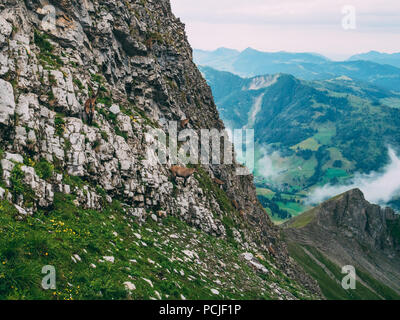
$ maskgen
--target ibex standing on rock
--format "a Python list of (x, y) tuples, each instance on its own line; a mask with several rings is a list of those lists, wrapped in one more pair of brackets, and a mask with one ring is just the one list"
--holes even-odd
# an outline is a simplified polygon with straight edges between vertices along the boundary
[(225, 184), (225, 182), (217, 178), (213, 178), (215, 179), (213, 180), (216, 184), (220, 186), (224, 186)]
[(236, 202), (238, 201), (232, 200), (232, 204), (233, 204), (236, 210), (239, 210), (240, 208), (239, 204)]
[(179, 177), (184, 178), (185, 182), (185, 186), (186, 185), (187, 179), (191, 176), (196, 172), (196, 169), (185, 168), (183, 167), (178, 166), (174, 166), (170, 169), (174, 178)]
[(181, 129), (185, 129), (189, 123), (190, 120), (188, 119), (184, 119), (186, 120), (181, 120), (180, 123)]
[(87, 117), (88, 121), (88, 124), (91, 125), (93, 121), (96, 103), (97, 99), (99, 95), (101, 86), (99, 84), (99, 87), (96, 94), (94, 94), (94, 92), (93, 88), (92, 88), (89, 83), (89, 87), (91, 88), (92, 92), (92, 96), (86, 101), (85, 106), (85, 113)]

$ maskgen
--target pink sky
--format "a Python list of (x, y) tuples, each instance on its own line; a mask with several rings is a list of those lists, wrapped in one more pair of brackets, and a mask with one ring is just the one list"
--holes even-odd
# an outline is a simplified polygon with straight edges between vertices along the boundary
[[(187, 31), (191, 45), (195, 48), (210, 50), (220, 47), (227, 47), (241, 50), (250, 47), (264, 51), (318, 52), (334, 59), (342, 59), (354, 54), (374, 50), (392, 53), (400, 51), (400, 0), (262, 0), (171, 0), (174, 13), (186, 24)], [(344, 30), (342, 26), (343, 13), (342, 8), (346, 5), (352, 5), (356, 10), (356, 30)]]

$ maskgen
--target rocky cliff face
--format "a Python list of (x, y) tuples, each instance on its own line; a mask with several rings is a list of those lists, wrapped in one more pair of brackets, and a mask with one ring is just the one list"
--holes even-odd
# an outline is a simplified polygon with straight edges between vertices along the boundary
[[(360, 190), (355, 189), (334, 198), (322, 204), (318, 207), (288, 222), (285, 226), (284, 232), (289, 242), (293, 242), (301, 245), (310, 246), (317, 249), (341, 268), (346, 265), (351, 265), (360, 270), (360, 278), (363, 279), (361, 272), (365, 272), (375, 279), (398, 292), (400, 288), (400, 217), (390, 208), (382, 208), (378, 205), (374, 205), (365, 200), (364, 196)], [(376, 290), (379, 295), (379, 290)]]
[[(210, 89), (192, 61), (192, 52), (185, 35), (184, 26), (172, 13), (168, 0), (107, 1), (74, 1), (4, 0), (0, 5), (0, 96), (1, 174), (0, 197), (15, 206), (17, 219), (23, 220), (39, 211), (51, 211), (55, 206), (55, 198), (61, 194), (71, 196), (76, 207), (88, 210), (101, 210), (115, 200), (119, 201), (127, 215), (143, 223), (150, 217), (157, 221), (166, 216), (174, 216), (208, 234), (233, 241), (244, 251), (260, 252), (270, 257), (281, 271), (300, 282), (310, 290), (318, 294), (318, 288), (288, 257), (285, 246), (280, 240), (278, 230), (273, 226), (257, 200), (252, 176), (235, 176), (237, 164), (197, 166), (198, 173), (185, 184), (182, 179), (172, 180), (170, 171), (171, 163), (161, 164), (152, 148), (154, 138), (148, 133), (155, 128), (164, 128), (167, 122), (190, 118), (189, 127), (196, 130), (211, 128), (224, 129), (223, 124), (219, 118)], [(99, 90), (93, 122), (89, 121), (85, 113), (85, 102)], [(215, 177), (224, 182), (222, 187), (214, 183)]]

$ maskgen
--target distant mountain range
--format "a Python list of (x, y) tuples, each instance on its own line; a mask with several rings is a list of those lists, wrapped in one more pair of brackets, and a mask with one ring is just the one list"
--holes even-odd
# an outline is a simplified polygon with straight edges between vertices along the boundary
[[(261, 198), (265, 196), (265, 188), (273, 189), (274, 183), (284, 187), (288, 195), (306, 191), (320, 185), (341, 183), (346, 181), (355, 173), (367, 173), (380, 170), (388, 161), (387, 144), (400, 149), (400, 96), (388, 90), (342, 76), (328, 80), (308, 81), (298, 79), (292, 75), (280, 74), (243, 78), (228, 72), (218, 71), (209, 67), (201, 67), (200, 69), (210, 85), (222, 119), (228, 127), (235, 128), (249, 127), (255, 129), (257, 162), (256, 171)], [(295, 197), (296, 208), (286, 207), (287, 203), (275, 197), (275, 202), (281, 202), (281, 208), (285, 208), (293, 215), (305, 209), (298, 206), (300, 199)], [(268, 191), (267, 196), (270, 200), (275, 195)], [(264, 199), (265, 207), (272, 204)], [(286, 217), (279, 212), (280, 217)]]
[(371, 52), (355, 55), (349, 58), (350, 61), (361, 60), (369, 61), (381, 64), (386, 64), (394, 66), (400, 68), (400, 53), (386, 54), (388, 53), (382, 53), (375, 51), (369, 51)]
[(221, 48), (214, 51), (210, 51), (194, 50), (194, 59), (197, 64), (203, 66), (208, 66), (221, 71), (227, 71), (242, 77), (251, 77), (259, 75), (281, 73), (285, 73), (293, 75), (298, 78), (306, 80), (326, 80), (342, 76), (348, 77), (394, 91), (400, 91), (400, 54), (382, 54), (375, 52), (351, 57), (348, 61), (338, 62), (332, 61), (321, 55), (312, 53), (264, 52), (259, 51), (249, 48), (241, 52), (231, 49)]
[(214, 51), (210, 51), (194, 50), (194, 60), (199, 65), (209, 66), (218, 70), (227, 71), (246, 77), (269, 73), (279, 73), (277, 72), (291, 73), (295, 70), (299, 71), (296, 66), (303, 63), (320, 64), (327, 62), (328, 59), (320, 55), (309, 53), (294, 53), (280, 52), (272, 53), (259, 51), (249, 48), (241, 52), (239, 51), (225, 48), (221, 48)]

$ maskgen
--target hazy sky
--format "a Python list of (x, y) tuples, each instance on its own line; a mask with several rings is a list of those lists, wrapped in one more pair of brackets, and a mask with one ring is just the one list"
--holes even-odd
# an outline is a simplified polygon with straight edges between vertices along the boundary
[[(174, 13), (185, 23), (191, 45), (195, 48), (211, 50), (222, 46), (241, 50), (250, 47), (264, 51), (276, 51), (317, 52), (336, 59), (345, 58), (353, 54), (374, 50), (392, 53), (400, 51), (400, 0), (171, 0)], [(351, 6), (355, 7), (356, 29), (345, 30), (342, 25), (342, 21), (345, 15), (342, 11), (344, 6)]]

